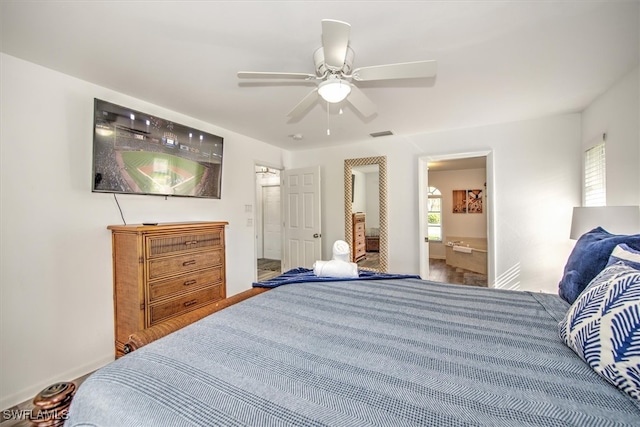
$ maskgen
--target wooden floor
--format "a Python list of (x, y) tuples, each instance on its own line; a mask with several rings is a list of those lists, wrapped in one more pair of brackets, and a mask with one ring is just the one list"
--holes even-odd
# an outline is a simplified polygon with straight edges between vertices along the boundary
[(257, 260), (257, 281), (259, 282), (267, 280), (277, 276), (281, 274), (281, 260), (276, 260), (261, 258)]
[(438, 282), (442, 282), (475, 286), (486, 287), (488, 286), (487, 276), (485, 275), (454, 267), (448, 266), (444, 259), (430, 259), (429, 267), (430, 271), (429, 280)]
[(358, 266), (358, 267), (371, 268), (379, 268), (379, 253), (377, 252), (366, 252), (365, 257), (361, 260), (357, 262)]

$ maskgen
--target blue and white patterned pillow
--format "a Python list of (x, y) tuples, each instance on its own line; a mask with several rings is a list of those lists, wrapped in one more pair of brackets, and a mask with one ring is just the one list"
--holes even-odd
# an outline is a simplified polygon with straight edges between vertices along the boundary
[(608, 266), (593, 279), (572, 305), (559, 325), (559, 333), (564, 342), (599, 374), (635, 399), (640, 400), (640, 271), (636, 262), (627, 260), (629, 254), (623, 244), (614, 249)]
[(640, 269), (640, 251), (634, 249), (626, 244), (618, 244), (613, 250), (609, 258), (607, 265), (608, 266), (617, 262), (622, 262), (636, 269)]

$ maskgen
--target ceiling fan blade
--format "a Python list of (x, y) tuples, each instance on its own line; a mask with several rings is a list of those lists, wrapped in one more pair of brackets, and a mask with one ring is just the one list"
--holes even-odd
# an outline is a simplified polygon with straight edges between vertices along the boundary
[(437, 61), (432, 60), (421, 61), (373, 66), (355, 69), (352, 74), (353, 79), (357, 81), (365, 81), (384, 80), (397, 79), (420, 78), (426, 78), (435, 76), (437, 72)]
[(277, 72), (261, 72), (241, 71), (236, 74), (238, 78), (268, 79), (305, 79), (307, 80), (316, 79), (316, 75), (305, 73), (299, 73)]
[(296, 120), (302, 117), (311, 106), (316, 102), (317, 98), (317, 93), (318, 89), (316, 87), (299, 102), (287, 115), (292, 120)]
[(322, 25), (322, 41), (324, 53), (324, 58), (326, 66), (331, 70), (337, 71), (342, 69), (344, 65), (348, 47), (351, 25), (345, 22), (335, 20), (325, 19), (321, 21)]
[(377, 110), (377, 106), (358, 88), (354, 85), (352, 85), (351, 91), (347, 99), (348, 102), (365, 117), (368, 117), (374, 114)]

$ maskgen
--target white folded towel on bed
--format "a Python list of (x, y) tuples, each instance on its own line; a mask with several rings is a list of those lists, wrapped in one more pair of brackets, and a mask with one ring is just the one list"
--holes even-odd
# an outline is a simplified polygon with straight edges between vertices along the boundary
[(346, 262), (350, 262), (350, 248), (347, 242), (340, 240), (336, 240), (333, 246), (333, 255), (332, 259), (337, 260), (341, 260)]
[(328, 261), (318, 260), (314, 263), (314, 274), (319, 277), (351, 278), (358, 278), (358, 267), (356, 263), (348, 262), (336, 259)]
[(453, 247), (453, 251), (465, 253), (472, 253), (472, 248), (468, 247), (454, 245)]

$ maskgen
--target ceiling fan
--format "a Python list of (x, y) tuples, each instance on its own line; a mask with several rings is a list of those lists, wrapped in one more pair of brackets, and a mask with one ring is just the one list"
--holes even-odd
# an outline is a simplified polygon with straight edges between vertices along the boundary
[(313, 81), (319, 81), (318, 86), (298, 103), (287, 115), (294, 120), (299, 119), (318, 99), (318, 95), (328, 103), (338, 103), (346, 99), (349, 103), (365, 117), (373, 115), (376, 111), (376, 106), (354, 83), (358, 82), (435, 77), (437, 70), (437, 61), (431, 60), (401, 63), (364, 67), (352, 69), (355, 54), (349, 43), (351, 24), (337, 20), (325, 19), (321, 21), (322, 27), (322, 47), (314, 51), (315, 74), (305, 73), (277, 72), (263, 72), (241, 71), (236, 74), (240, 78), (263, 79), (291, 79)]

